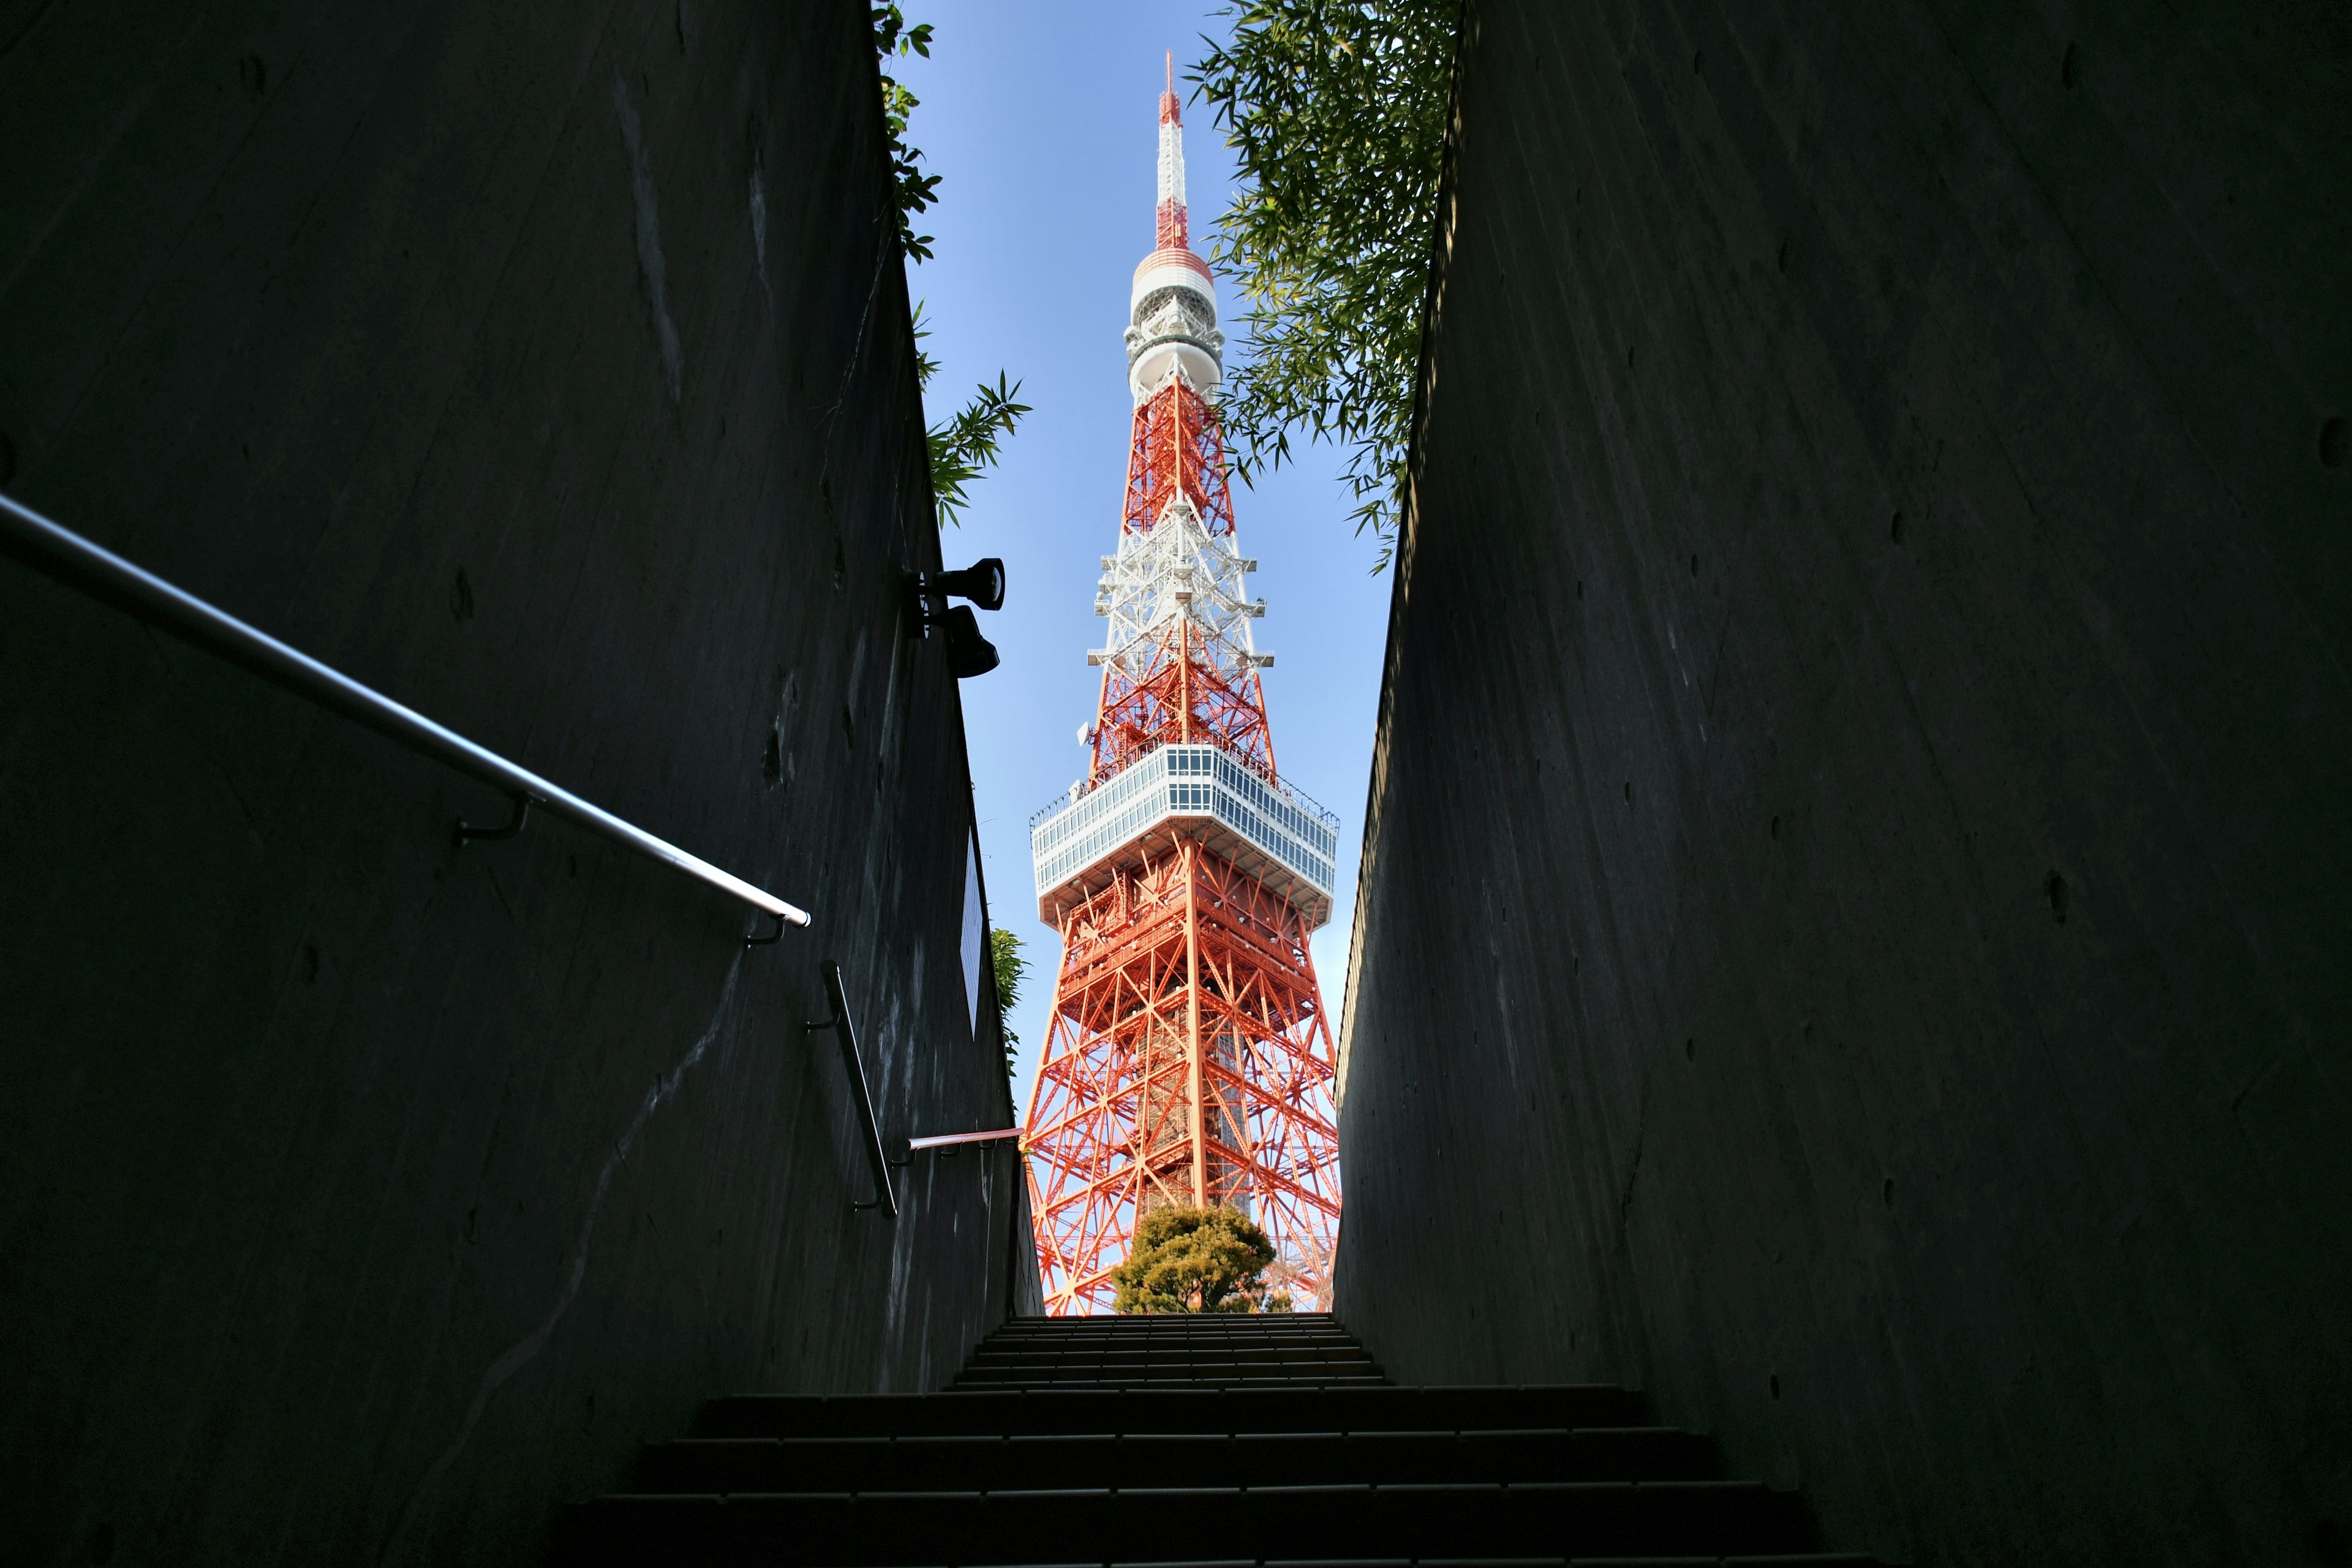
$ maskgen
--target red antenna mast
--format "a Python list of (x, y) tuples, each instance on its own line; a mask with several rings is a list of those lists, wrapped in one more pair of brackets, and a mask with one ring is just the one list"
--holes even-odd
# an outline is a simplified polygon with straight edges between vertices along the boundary
[(1106, 556), (1095, 610), (1110, 622), (1107, 646), (1087, 655), (1104, 672), (1096, 720), (1079, 731), (1091, 754), (1086, 773), (1031, 822), (1040, 917), (1058, 929), (1064, 948), (1043, 1060), (1025, 1128), (1034, 1218), (1049, 1313), (1107, 1310), (1110, 1272), (1128, 1257), (1137, 1216), (1160, 1204), (1235, 1205), (1263, 1226), (1279, 1254), (1271, 1271), (1301, 1310), (1327, 1309), (1340, 1205), (1333, 1043), (1308, 949), (1310, 933), (1330, 920), (1339, 819), (1278, 778), (1271, 739), (1252, 624), (1265, 610), (1244, 588), (1256, 563), (1239, 555), (1217, 405), (1223, 347), (1211, 272), (1189, 245), (1181, 121), (1170, 54), (1161, 103), (1155, 247), (1136, 270), (1126, 341), (1134, 424), (1117, 554)]

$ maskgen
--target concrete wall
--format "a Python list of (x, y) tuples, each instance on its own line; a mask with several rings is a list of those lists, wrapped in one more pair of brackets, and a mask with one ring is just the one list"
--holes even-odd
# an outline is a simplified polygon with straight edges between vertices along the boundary
[(1475, 0), (1409, 536), (1400, 552), (1349, 1019), (1340, 1311), (1396, 1375), (1419, 1381), (1608, 1378), (1645, 1386), (1663, 1418), (1714, 1429), (1739, 1469), (1806, 1487), (1836, 1543), (1940, 1563), (2344, 1563), (2352, 1503), (2352, 24), (2341, 7), (2029, 4)]
[(1008, 1154), (917, 1164), (899, 1221), (852, 1211), (869, 1182), (835, 1046), (799, 1026), (823, 1012), (819, 959), (843, 963), (888, 1135), (1005, 1125), (1011, 1104), (994, 1045), (974, 1040), (959, 949), (971, 809), (955, 684), (902, 617), (901, 573), (938, 561), (865, 5), (808, 3), (99, 5), (76, 1), (0, 11), (0, 479), (11, 495), (611, 810), (814, 910), (815, 928), (747, 952), (748, 910), (666, 868), (556, 821), (506, 844), (453, 847), (452, 821), (504, 816), (496, 794), (0, 560), (0, 1558), (12, 1563), (380, 1563), (527, 1560), (558, 1502), (617, 1483), (639, 1438), (676, 1436), (703, 1396), (739, 1390), (921, 1389), (941, 1384), (1033, 1268)]

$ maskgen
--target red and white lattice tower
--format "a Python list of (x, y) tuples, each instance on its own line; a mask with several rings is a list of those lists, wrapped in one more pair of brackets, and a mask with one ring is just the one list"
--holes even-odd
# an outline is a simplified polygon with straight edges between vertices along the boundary
[(1048, 1034), (1024, 1131), (1035, 1236), (1052, 1314), (1107, 1310), (1139, 1213), (1164, 1203), (1239, 1205), (1265, 1229), (1279, 1256), (1270, 1273), (1301, 1310), (1326, 1308), (1340, 1208), (1333, 1042), (1309, 953), (1309, 934), (1330, 920), (1338, 818), (1278, 779), (1270, 735), (1252, 625), (1265, 606), (1245, 597), (1244, 576), (1257, 563), (1238, 554), (1216, 399), (1223, 345), (1210, 269), (1189, 246), (1179, 110), (1171, 76), (1160, 105), (1157, 245), (1136, 270), (1126, 336), (1134, 425), (1117, 554), (1105, 556), (1096, 611), (1110, 623), (1107, 646), (1087, 657), (1104, 671), (1097, 716), (1079, 734), (1092, 752), (1088, 772), (1031, 823), (1040, 917), (1058, 929), (1064, 945)]

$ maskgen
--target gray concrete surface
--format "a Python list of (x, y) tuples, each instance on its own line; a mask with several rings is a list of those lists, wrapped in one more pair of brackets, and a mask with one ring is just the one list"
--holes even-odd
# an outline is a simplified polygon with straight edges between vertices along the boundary
[(898, 1223), (851, 1210), (869, 1184), (835, 1047), (799, 1026), (823, 1011), (819, 960), (845, 965), (887, 1134), (1002, 1127), (1012, 1110), (994, 1045), (974, 1039), (960, 951), (971, 809), (957, 696), (937, 647), (905, 634), (901, 574), (936, 563), (903, 280), (890, 237), (866, 8), (840, 3), (0, 5), (0, 482), (11, 495), (567, 787), (814, 910), (815, 928), (747, 952), (747, 912), (672, 872), (553, 821), (509, 844), (453, 847), (452, 821), (503, 814), (496, 795), (0, 559), (0, 1559), (17, 1563), (528, 1561), (560, 1501), (617, 1485), (639, 1439), (677, 1436), (702, 1398), (735, 1391), (934, 1388), (1035, 1279), (1008, 1154), (918, 1163)]
[(1633, 3), (1475, 0), (1410, 531), (1399, 558), (1348, 1025), (1339, 1314), (1397, 1377), (1428, 1381), (1615, 1380), (1643, 1386), (1664, 1420), (1713, 1429), (1735, 1468), (1806, 1488), (1836, 1545), (1938, 1563), (2345, 1563), (2352, 1500), (2352, 483), (2343, 420), (2352, 413), (2352, 21), (2341, 5)]

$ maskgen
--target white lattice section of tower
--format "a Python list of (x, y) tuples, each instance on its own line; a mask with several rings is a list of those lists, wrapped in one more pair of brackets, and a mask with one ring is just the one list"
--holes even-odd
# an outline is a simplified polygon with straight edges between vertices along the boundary
[(1158, 165), (1158, 201), (1160, 206), (1186, 207), (1185, 171), (1181, 122), (1174, 114), (1172, 94), (1163, 110), (1160, 123)]
[(1098, 665), (1147, 655), (1172, 623), (1181, 618), (1202, 629), (1202, 649), (1221, 676), (1237, 684), (1250, 669), (1271, 666), (1274, 656), (1255, 650), (1252, 622), (1265, 614), (1265, 602), (1248, 600), (1244, 575), (1257, 563), (1238, 554), (1234, 534), (1211, 535), (1189, 500), (1180, 496), (1169, 502), (1150, 530), (1122, 533), (1117, 555), (1105, 557), (1095, 609), (1111, 622), (1106, 647), (1089, 652), (1089, 663)]

